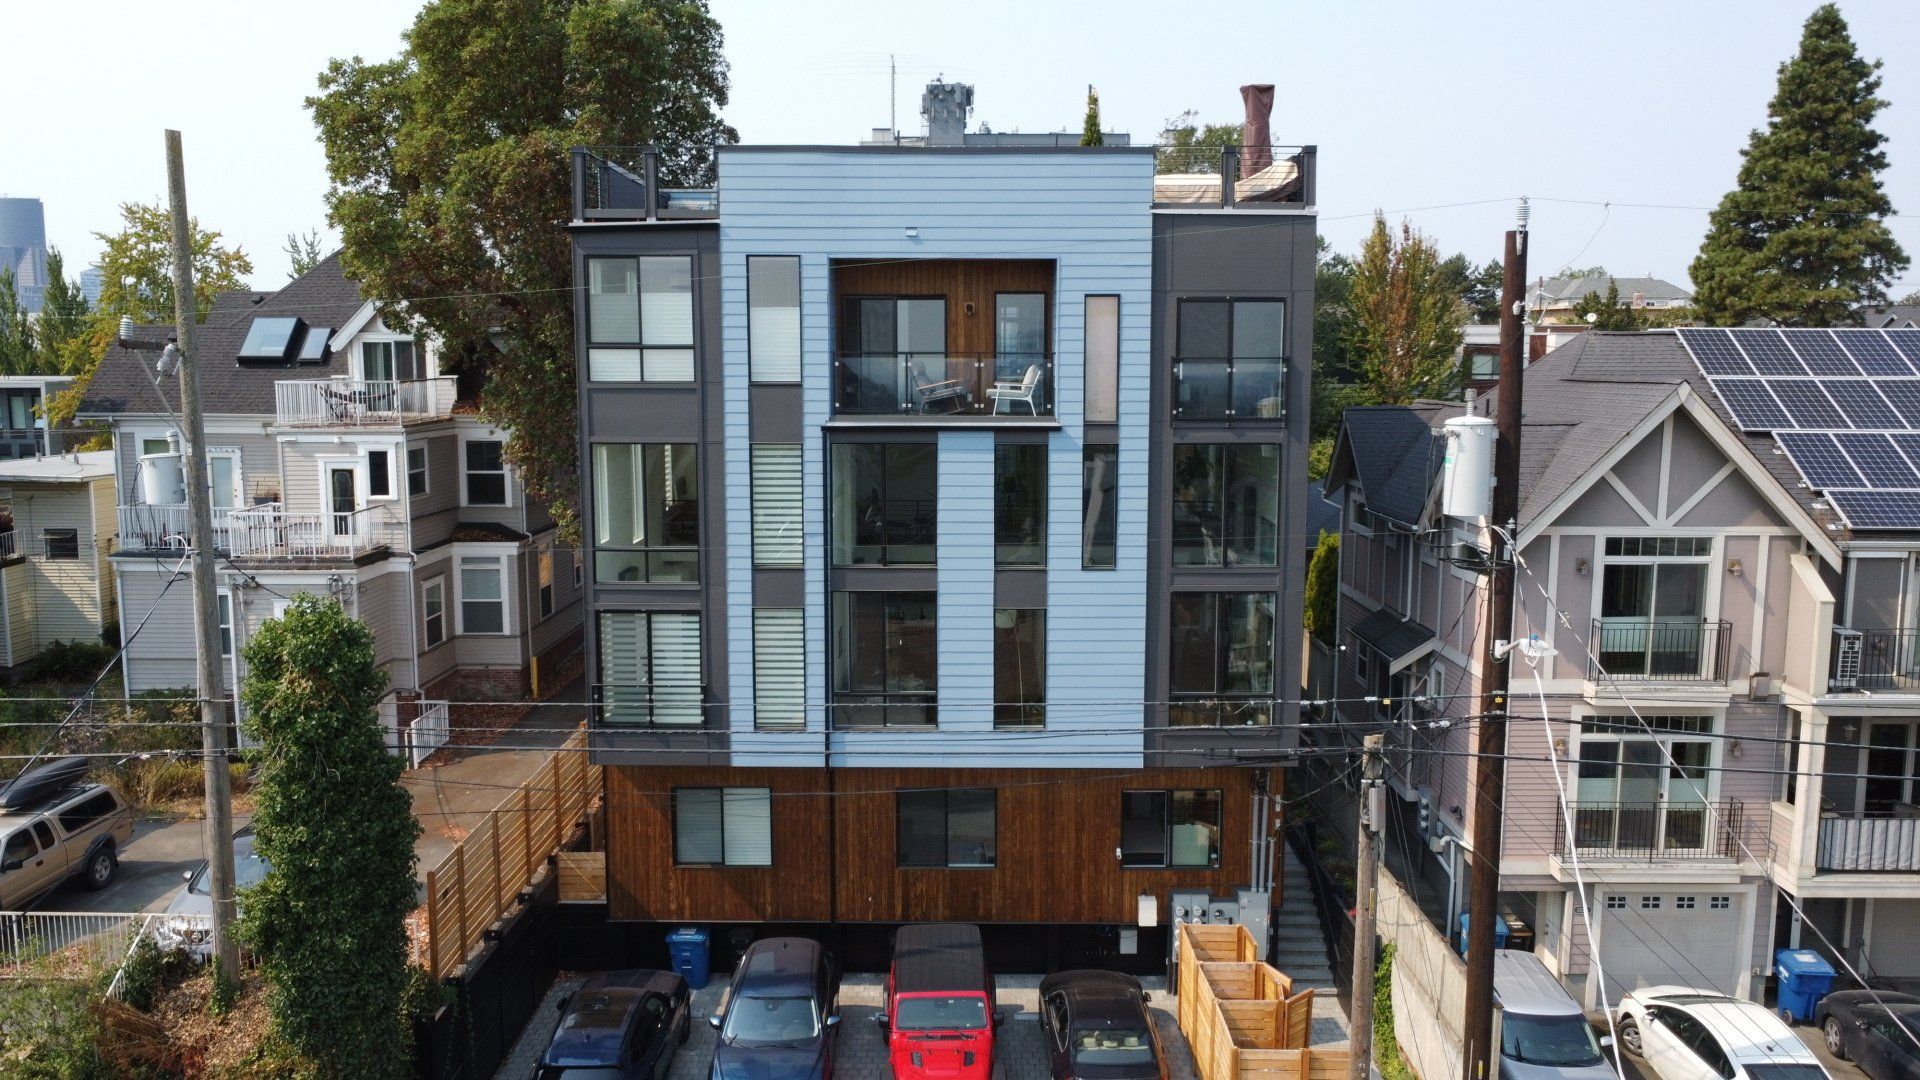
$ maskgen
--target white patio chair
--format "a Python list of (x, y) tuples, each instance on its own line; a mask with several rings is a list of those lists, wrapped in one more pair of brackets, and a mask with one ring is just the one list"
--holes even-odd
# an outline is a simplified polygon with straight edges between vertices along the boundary
[(1000, 414), (1002, 403), (1024, 402), (1032, 415), (1037, 416), (1037, 397), (1041, 372), (1037, 365), (1029, 365), (1020, 380), (998, 380), (986, 391), (993, 404), (992, 413)]

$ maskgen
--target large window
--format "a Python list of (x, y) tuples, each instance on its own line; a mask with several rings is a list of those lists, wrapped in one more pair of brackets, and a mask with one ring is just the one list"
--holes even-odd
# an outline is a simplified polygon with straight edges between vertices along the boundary
[(749, 329), (749, 371), (751, 381), (757, 383), (798, 383), (801, 371), (800, 313), (801, 270), (798, 256), (749, 256), (747, 262)]
[(1117, 495), (1118, 447), (1111, 445), (1088, 445), (1083, 448), (1082, 503), (1082, 563), (1084, 569), (1111, 569), (1117, 566)]
[(1171, 608), (1171, 650), (1170, 677), (1173, 700), (1168, 721), (1175, 726), (1202, 726), (1268, 724), (1272, 722), (1275, 672), (1274, 595), (1269, 593), (1203, 593), (1173, 593)]
[(699, 580), (699, 479), (694, 445), (677, 443), (619, 444), (597, 443), (592, 447), (595, 581), (604, 582), (691, 582)]
[(835, 443), (832, 448), (832, 496), (833, 564), (837, 566), (864, 565), (932, 565), (935, 561), (937, 509), (936, 443)]
[(771, 791), (767, 788), (695, 788), (673, 788), (674, 840), (674, 862), (682, 866), (772, 867), (771, 811)]
[(589, 333), (588, 366), (590, 380), (605, 382), (691, 382), (694, 378), (692, 259), (687, 256), (651, 256), (635, 258), (597, 258), (589, 260), (588, 329)]
[(594, 692), (602, 722), (608, 725), (671, 726), (698, 726), (704, 719), (699, 615), (693, 613), (606, 611), (599, 613), (599, 680)]
[(903, 790), (896, 794), (896, 865), (908, 868), (943, 867), (993, 867), (996, 863), (996, 793), (994, 789), (970, 789)]
[(1045, 565), (1047, 445), (1039, 443), (1001, 444), (995, 447), (995, 563), (1002, 566), (1038, 566)]
[(947, 357), (947, 301), (940, 297), (851, 296), (843, 298), (838, 333), (839, 356), (836, 361), (836, 411), (855, 414), (946, 413), (970, 411), (978, 405), (972, 359)]
[(1086, 296), (1085, 301), (1084, 355), (1085, 421), (1092, 423), (1117, 423), (1119, 337), (1119, 298), (1115, 296)]
[(1174, 416), (1185, 419), (1284, 419), (1285, 302), (1271, 299), (1189, 298), (1179, 301), (1174, 364), (1175, 378)]
[(994, 715), (996, 727), (1042, 726), (1045, 722), (1045, 627), (1046, 613), (1044, 609), (1000, 608), (994, 612)]
[(803, 546), (802, 517), (802, 450), (798, 444), (755, 444), (750, 449), (751, 518), (753, 563), (757, 567), (801, 566)]
[(415, 381), (425, 376), (413, 342), (409, 340), (394, 341), (368, 341), (361, 344), (361, 361), (362, 377), (367, 381)]
[(1628, 853), (1676, 852), (1709, 855), (1717, 833), (1709, 800), (1715, 720), (1711, 715), (1643, 714), (1640, 718), (1592, 716), (1583, 721), (1578, 750), (1575, 827), (1581, 850)]
[(509, 632), (505, 585), (505, 560), (498, 556), (464, 556), (459, 558), (459, 633), (465, 635), (488, 634), (505, 634)]
[(1866, 724), (1864, 779), (1859, 786), (1860, 800), (1857, 812), (1872, 817), (1904, 817), (1913, 815), (1916, 802), (1920, 802), (1920, 745), (1915, 745), (1920, 729), (1911, 720), (1871, 721)]
[(1220, 858), (1222, 822), (1222, 796), (1220, 790), (1175, 790), (1167, 791), (1125, 791), (1121, 797), (1121, 862), (1125, 867), (1218, 867)]
[(832, 596), (833, 688), (832, 724), (836, 727), (932, 727), (936, 722), (938, 656), (935, 594), (930, 592), (834, 592)]
[(800, 728), (805, 724), (805, 659), (804, 610), (799, 608), (756, 608), (753, 613), (754, 722), (757, 729)]
[(1706, 536), (1612, 537), (1605, 540), (1597, 649), (1599, 662), (1609, 675), (1686, 678), (1712, 674), (1710, 662), (1719, 644), (1705, 618), (1708, 572), (1713, 552), (1713, 538)]
[(466, 506), (505, 506), (509, 504), (509, 494), (503, 442), (498, 440), (473, 439), (465, 442), (463, 448)]
[(1173, 449), (1173, 498), (1172, 515), (1173, 561), (1175, 565), (1240, 566), (1274, 566), (1278, 550), (1280, 506), (1280, 447), (1272, 444), (1177, 444)]

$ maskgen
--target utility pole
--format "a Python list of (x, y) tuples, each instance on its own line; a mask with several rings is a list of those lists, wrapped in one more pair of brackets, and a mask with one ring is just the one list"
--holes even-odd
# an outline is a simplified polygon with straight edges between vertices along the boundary
[(1494, 929), (1498, 897), (1509, 671), (1505, 658), (1512, 634), (1514, 571), (1512, 540), (1516, 532), (1525, 350), (1522, 316), (1525, 286), (1528, 203), (1521, 199), (1516, 230), (1506, 232), (1500, 314), (1500, 357), (1490, 521), (1493, 551), (1488, 586), (1488, 624), (1481, 660), (1481, 692), (1479, 732), (1472, 772), (1473, 849), (1470, 858), (1463, 1067), (1464, 1080), (1491, 1080), (1493, 1074), (1492, 1021)]
[(1377, 837), (1383, 825), (1384, 803), (1381, 754), (1385, 735), (1375, 732), (1364, 737), (1357, 837), (1355, 932), (1351, 978), (1352, 996), (1350, 1080), (1371, 1080), (1372, 1070), (1374, 983), (1378, 862)]
[(191, 221), (187, 210), (181, 134), (169, 128), (165, 134), (171, 223), (178, 376), (185, 439), (184, 470), (189, 513), (197, 684), (201, 712), (206, 805), (205, 844), (209, 862), (213, 954), (226, 978), (239, 976), (238, 947), (231, 930), (234, 917), (234, 866), (229, 779), (215, 581), (216, 572), (204, 423), (198, 389), (193, 339), (196, 319), (191, 257)]

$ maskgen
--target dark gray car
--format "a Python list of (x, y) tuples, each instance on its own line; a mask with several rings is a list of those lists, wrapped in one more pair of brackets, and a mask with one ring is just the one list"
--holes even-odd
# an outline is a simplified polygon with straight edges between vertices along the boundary
[(752, 944), (742, 957), (729, 986), (725, 1011), (709, 1019), (719, 1033), (711, 1070), (711, 1080), (828, 1080), (832, 1075), (834, 1033), (839, 1019), (835, 1010), (839, 977), (834, 961), (819, 943), (801, 937), (769, 938)]

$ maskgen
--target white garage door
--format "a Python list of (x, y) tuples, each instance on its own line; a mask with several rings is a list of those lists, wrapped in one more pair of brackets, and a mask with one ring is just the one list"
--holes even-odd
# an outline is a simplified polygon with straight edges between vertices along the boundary
[(1634, 891), (1605, 894), (1601, 901), (1600, 954), (1611, 996), (1640, 987), (1675, 984), (1735, 994), (1751, 950), (1751, 935), (1742, 894), (1699, 891), (1675, 892)]

